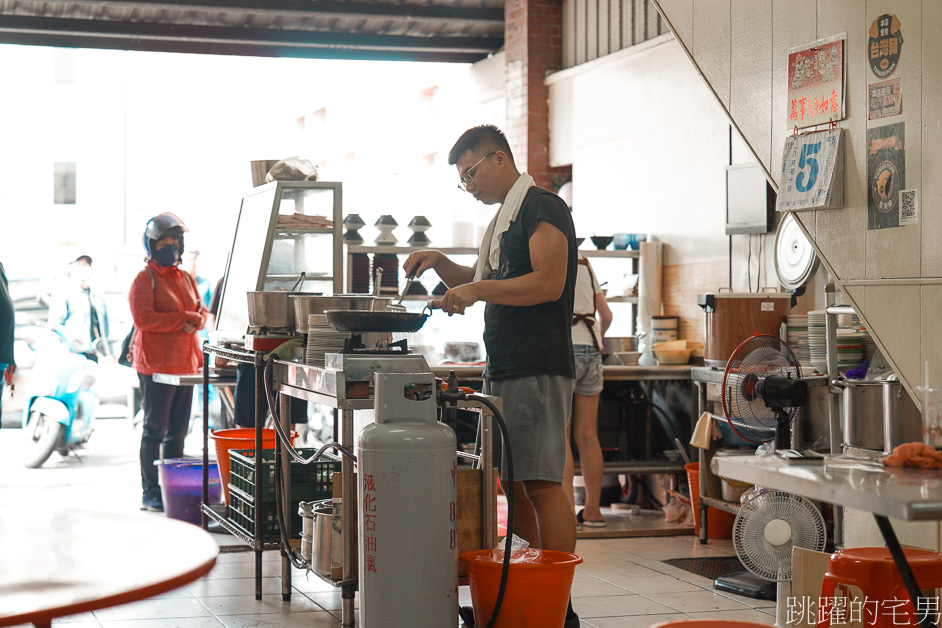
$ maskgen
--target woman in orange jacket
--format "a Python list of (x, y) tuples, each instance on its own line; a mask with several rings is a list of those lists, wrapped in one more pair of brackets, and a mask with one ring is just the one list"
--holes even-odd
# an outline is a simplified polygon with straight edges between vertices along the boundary
[(178, 217), (170, 213), (163, 213), (148, 221), (144, 235), (144, 246), (147, 253), (147, 264), (134, 280), (129, 293), (130, 309), (137, 332), (133, 338), (132, 365), (139, 377), (144, 418), (140, 454), (143, 495), (141, 509), (163, 511), (163, 506), (155, 460), (182, 458), (184, 439), (188, 428), (193, 391), (192, 387), (156, 383), (152, 377), (156, 373), (186, 375), (198, 373), (202, 365), (202, 354), (196, 332), (205, 326), (207, 314), (191, 277), (178, 267), (184, 248), (183, 234), (189, 230)]

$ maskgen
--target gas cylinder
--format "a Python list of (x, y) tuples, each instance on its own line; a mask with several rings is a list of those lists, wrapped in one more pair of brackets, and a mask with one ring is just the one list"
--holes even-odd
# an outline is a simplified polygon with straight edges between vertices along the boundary
[(457, 587), (458, 565), (456, 436), (451, 428), (438, 422), (436, 416), (435, 378), (432, 373), (377, 373), (374, 381), (375, 421), (360, 430), (357, 452), (359, 623), (360, 628), (403, 628), (456, 626), (458, 601)]

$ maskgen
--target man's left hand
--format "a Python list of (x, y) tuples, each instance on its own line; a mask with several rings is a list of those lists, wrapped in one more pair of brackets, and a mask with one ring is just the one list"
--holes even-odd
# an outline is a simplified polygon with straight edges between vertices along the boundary
[(441, 309), (450, 316), (457, 314), (464, 314), (466, 308), (480, 300), (474, 283), (467, 283), (447, 291), (444, 295), (441, 301)]
[(9, 385), (13, 385), (13, 380), (14, 374), (17, 368), (16, 364), (11, 363), (7, 365), (5, 370), (3, 374), (5, 382)]

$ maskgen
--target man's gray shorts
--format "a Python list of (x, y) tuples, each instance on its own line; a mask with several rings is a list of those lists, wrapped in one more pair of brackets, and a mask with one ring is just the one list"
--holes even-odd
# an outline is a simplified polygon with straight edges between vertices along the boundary
[[(563, 482), (566, 459), (566, 426), (571, 408), (574, 380), (565, 376), (538, 375), (507, 380), (492, 381), (485, 378), (482, 391), (486, 394), (499, 397), (503, 400), (503, 416), (508, 430), (513, 460), (514, 481), (537, 480)], [(508, 481), (506, 458), (506, 448), (503, 449), (501, 466), (501, 481)]]

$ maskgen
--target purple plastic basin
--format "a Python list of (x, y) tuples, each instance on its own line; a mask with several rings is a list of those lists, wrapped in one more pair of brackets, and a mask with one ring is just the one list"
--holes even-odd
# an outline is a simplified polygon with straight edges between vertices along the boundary
[[(193, 458), (181, 458), (154, 461), (157, 467), (165, 514), (169, 517), (201, 526), (202, 470), (202, 460)], [(209, 465), (208, 503), (223, 503), (222, 488), (217, 463), (212, 460)]]

